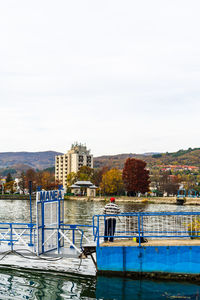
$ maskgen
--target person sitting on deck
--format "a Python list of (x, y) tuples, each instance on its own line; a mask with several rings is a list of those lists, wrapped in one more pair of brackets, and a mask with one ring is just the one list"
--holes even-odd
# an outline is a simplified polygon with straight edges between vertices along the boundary
[(117, 204), (115, 204), (115, 198), (113, 197), (111, 198), (110, 199), (110, 203), (108, 203), (105, 207), (103, 213), (110, 216), (105, 217), (105, 226), (104, 237), (104, 241), (107, 242), (109, 237), (109, 241), (112, 242), (113, 242), (114, 238), (113, 238), (114, 236), (116, 224), (116, 217), (111, 215), (115, 215), (120, 213), (120, 210)]

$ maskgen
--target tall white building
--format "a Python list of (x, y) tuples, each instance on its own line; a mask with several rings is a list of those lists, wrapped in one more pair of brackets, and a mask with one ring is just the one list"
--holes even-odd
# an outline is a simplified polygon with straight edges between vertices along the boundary
[(82, 166), (87, 166), (91, 168), (93, 168), (93, 155), (90, 154), (90, 150), (87, 150), (86, 146), (81, 144), (75, 143), (76, 144), (72, 144), (71, 149), (65, 154), (56, 156), (55, 159), (55, 180), (56, 180), (60, 181), (63, 185), (63, 187), (67, 187), (67, 175), (72, 172), (73, 172), (77, 173)]

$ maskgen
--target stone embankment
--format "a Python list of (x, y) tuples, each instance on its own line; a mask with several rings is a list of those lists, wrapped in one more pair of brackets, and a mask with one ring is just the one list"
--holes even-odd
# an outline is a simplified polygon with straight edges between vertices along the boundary
[[(25, 195), (13, 194), (2, 194), (4, 195), (0, 195), (0, 200), (29, 200), (29, 195)], [(36, 198), (36, 196), (34, 195), (32, 195), (32, 199), (35, 200)]]
[[(177, 204), (177, 198), (175, 197), (129, 197), (121, 196), (123, 197), (118, 196), (120, 197), (116, 197), (116, 202), (128, 202), (140, 204)], [(65, 199), (67, 200), (71, 200), (94, 201), (100, 201), (109, 202), (110, 197), (98, 197), (98, 196), (94, 198), (92, 197), (80, 197), (66, 196)], [(185, 197), (185, 205), (200, 205), (200, 198), (191, 198), (187, 197), (186, 199)]]
[[(116, 202), (120, 203), (121, 202), (127, 202), (141, 204), (177, 204), (176, 202), (177, 198), (175, 197), (133, 197), (117, 196), (116, 198)], [(110, 197), (104, 197), (106, 196), (98, 197), (85, 197), (65, 196), (65, 200), (71, 200), (78, 201), (76, 200), (85, 201), (98, 201), (109, 202)], [(0, 200), (29, 200), (29, 195), (9, 194), (3, 194), (5, 195), (0, 195)], [(192, 198), (186, 197), (184, 205), (200, 205), (200, 198)], [(31, 199), (35, 200), (36, 196), (33, 194)]]

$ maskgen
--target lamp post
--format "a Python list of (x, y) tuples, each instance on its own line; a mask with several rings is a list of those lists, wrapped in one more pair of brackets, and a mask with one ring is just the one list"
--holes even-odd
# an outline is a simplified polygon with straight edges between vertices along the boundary
[(32, 219), (32, 201), (31, 197), (32, 191), (32, 181), (29, 181), (29, 190), (30, 204), (30, 226), (29, 224), (30, 228), (30, 241), (29, 246), (33, 246), (32, 237), (32, 226), (33, 228)]
[(2, 196), (4, 193), (4, 183), (2, 181)]

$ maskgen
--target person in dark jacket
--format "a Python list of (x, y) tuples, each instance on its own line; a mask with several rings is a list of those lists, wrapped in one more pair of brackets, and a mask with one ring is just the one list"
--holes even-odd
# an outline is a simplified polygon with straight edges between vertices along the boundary
[(110, 198), (110, 203), (107, 204), (104, 208), (103, 214), (108, 215), (108, 216), (105, 217), (105, 226), (104, 237), (104, 241), (107, 242), (109, 238), (110, 243), (111, 242), (115, 241), (114, 240), (113, 236), (114, 238), (116, 223), (116, 216), (112, 216), (112, 215), (116, 215), (120, 213), (120, 210), (117, 204), (115, 204), (115, 198), (114, 197)]

